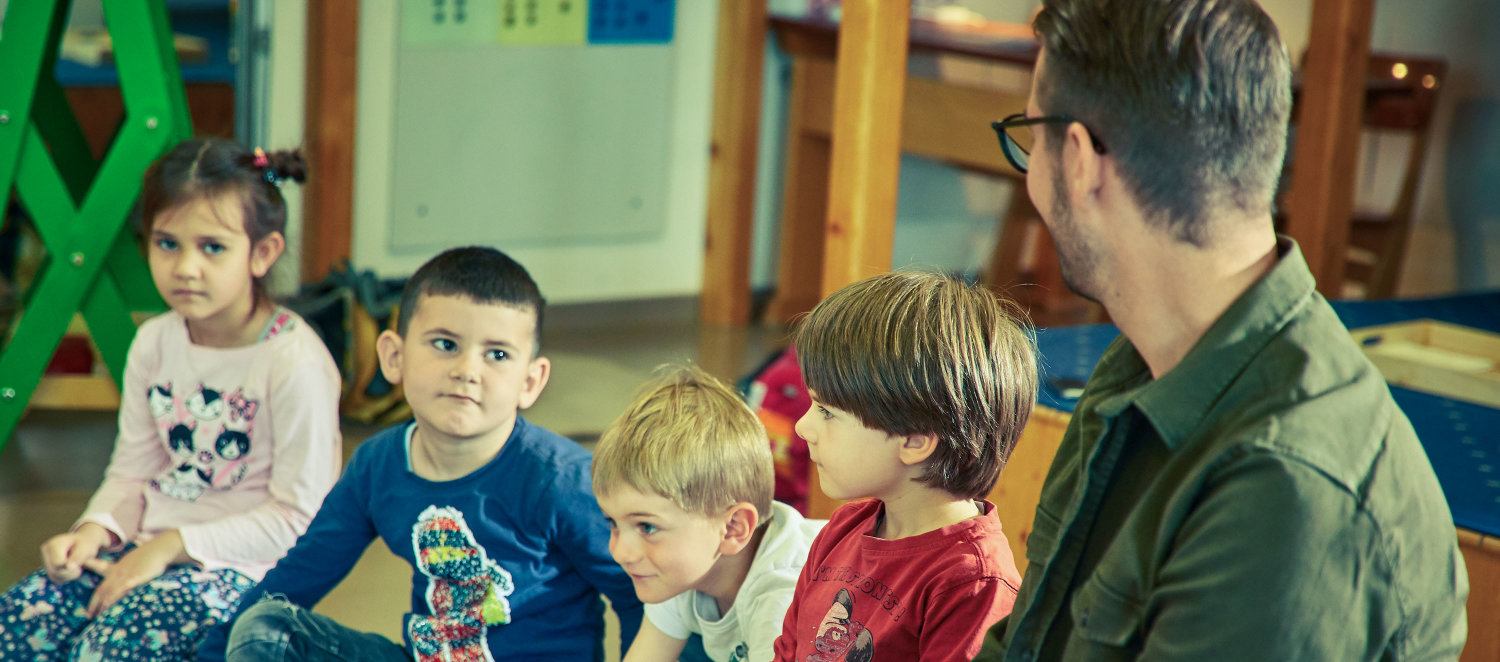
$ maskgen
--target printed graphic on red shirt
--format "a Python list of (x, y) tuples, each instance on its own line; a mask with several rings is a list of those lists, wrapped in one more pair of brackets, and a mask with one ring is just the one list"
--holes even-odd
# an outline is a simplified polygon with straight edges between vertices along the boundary
[(238, 388), (228, 395), (201, 382), (186, 400), (173, 392), (173, 383), (168, 382), (148, 386), (148, 404), (174, 465), (152, 479), (151, 486), (167, 496), (184, 501), (195, 501), (209, 490), (228, 490), (240, 482), (248, 471), (247, 457), (251, 448), (251, 435), (260, 401), (248, 397)]
[(846, 588), (840, 588), (818, 628), (813, 643), (814, 653), (806, 657), (806, 662), (867, 662), (873, 658), (874, 645), (873, 636), (860, 620), (855, 619), (856, 597)]
[(488, 626), (509, 623), (511, 619), (510, 605), (506, 597), (514, 591), (512, 575), (488, 557), (484, 549), (478, 545), (461, 512), (457, 508), (429, 506), (419, 516), (413, 530), (413, 545), (419, 571), (429, 577), (426, 598), (431, 616), (411, 616), (406, 626), (417, 662), (493, 662), (486, 635)]

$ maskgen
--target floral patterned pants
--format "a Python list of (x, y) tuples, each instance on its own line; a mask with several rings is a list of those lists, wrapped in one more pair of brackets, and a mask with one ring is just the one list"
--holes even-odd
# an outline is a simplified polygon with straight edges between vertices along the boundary
[[(191, 566), (177, 566), (134, 589), (92, 621), (86, 615), (88, 602), (102, 578), (90, 571), (71, 583), (58, 585), (50, 580), (43, 570), (35, 571), (0, 596), (0, 661), (50, 662), (56, 660), (195, 660), (197, 648), (207, 630), (232, 616), (244, 593), (256, 583), (233, 569), (207, 571)], [(118, 552), (100, 554), (103, 559), (115, 560), (128, 551), (129, 547)]]

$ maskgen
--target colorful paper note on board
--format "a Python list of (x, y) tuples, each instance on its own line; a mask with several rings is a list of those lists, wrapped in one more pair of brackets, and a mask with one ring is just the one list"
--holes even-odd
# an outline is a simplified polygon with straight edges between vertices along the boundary
[(592, 44), (662, 44), (672, 42), (675, 14), (675, 0), (591, 0), (589, 4), (588, 41)]
[(498, 20), (496, 0), (401, 0), (401, 37), (403, 44), (426, 46), (475, 45), (492, 45), (496, 43), (495, 26)]
[(586, 0), (499, 0), (499, 42), (503, 45), (584, 45), (589, 7)]

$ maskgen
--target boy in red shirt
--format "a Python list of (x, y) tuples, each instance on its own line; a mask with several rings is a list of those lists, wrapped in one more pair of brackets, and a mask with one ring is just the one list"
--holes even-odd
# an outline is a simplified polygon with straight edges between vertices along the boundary
[(813, 402), (796, 427), (819, 469), (822, 489), (834, 499), (864, 499), (840, 507), (814, 541), (775, 648), (776, 660), (913, 660), (970, 660), (978, 652), (986, 629), (1011, 611), (1021, 580), (993, 505), (986, 500), (1035, 403), (1037, 384), (1034, 341), (1020, 317), (988, 291), (936, 274), (896, 271), (844, 287), (821, 302), (795, 331), (799, 362)]

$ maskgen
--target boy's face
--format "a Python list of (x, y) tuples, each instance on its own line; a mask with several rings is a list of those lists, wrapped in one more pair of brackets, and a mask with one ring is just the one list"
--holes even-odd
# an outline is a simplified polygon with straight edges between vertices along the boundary
[(809, 389), (812, 403), (807, 412), (796, 423), (795, 432), (807, 441), (811, 460), (818, 466), (821, 488), (830, 498), (844, 500), (871, 497), (884, 498), (907, 482), (908, 472), (900, 457), (901, 447), (905, 438), (867, 427), (853, 414), (819, 402), (816, 393)]
[(404, 338), (389, 330), (382, 333), (379, 343), (382, 370), (391, 383), (401, 384), (421, 431), (438, 439), (462, 440), (493, 434), (505, 439), (511, 433), (518, 411), (533, 405), (546, 383), (551, 368), (547, 358), (533, 358), (535, 311), (503, 304), (480, 303), (463, 296), (434, 295), (421, 297)]
[(725, 518), (689, 513), (664, 497), (653, 494), (643, 494), (627, 486), (616, 486), (606, 493), (597, 495), (598, 505), (609, 520), (611, 533), (609, 549), (612, 556), (630, 576), (639, 599), (646, 603), (661, 603), (686, 591), (708, 585), (718, 559), (726, 553), (722, 544), (725, 540)]

